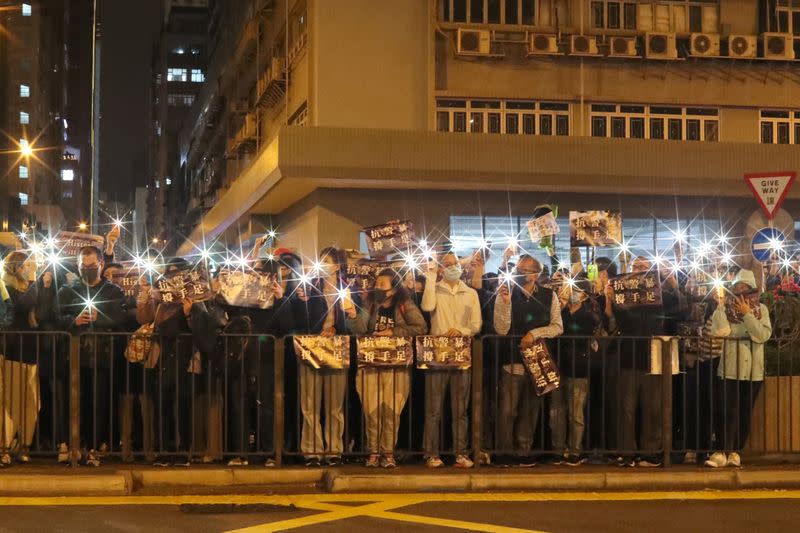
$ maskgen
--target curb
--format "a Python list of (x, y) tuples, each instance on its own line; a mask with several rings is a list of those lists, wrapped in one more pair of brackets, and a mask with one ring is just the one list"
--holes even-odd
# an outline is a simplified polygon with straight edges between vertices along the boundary
[(216, 487), (250, 485), (314, 485), (321, 482), (326, 472), (322, 469), (203, 469), (178, 471), (174, 470), (134, 470), (117, 472), (117, 474), (127, 474), (131, 476), (135, 489), (186, 486)]
[(130, 495), (133, 491), (133, 484), (131, 476), (120, 473), (115, 474), (87, 475), (53, 475), (41, 474), (31, 475), (5, 474), (0, 477), (0, 494), (8, 496), (23, 496), (32, 495), (41, 496), (108, 495), (119, 496)]

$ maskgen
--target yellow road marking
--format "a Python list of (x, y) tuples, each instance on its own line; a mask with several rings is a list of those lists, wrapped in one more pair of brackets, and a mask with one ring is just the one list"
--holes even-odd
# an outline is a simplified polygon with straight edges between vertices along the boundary
[(464, 529), (472, 531), (480, 531), (496, 533), (518, 533), (522, 532), (545, 533), (547, 532), (529, 529), (522, 529), (482, 523), (439, 518), (427, 516), (385, 511), (381, 512), (370, 513), (369, 516), (375, 518), (397, 521), (409, 522), (422, 525), (429, 525), (447, 527), (459, 529)]

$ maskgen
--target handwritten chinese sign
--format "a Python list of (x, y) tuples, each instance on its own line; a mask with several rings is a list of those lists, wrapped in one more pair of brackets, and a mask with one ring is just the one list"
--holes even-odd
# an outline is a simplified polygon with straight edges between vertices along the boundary
[(472, 339), (467, 337), (421, 336), (416, 338), (417, 356), (416, 366), (420, 369), (468, 369), (471, 365), (471, 353)]
[(614, 246), (622, 242), (622, 221), (620, 212), (610, 211), (570, 211), (569, 217), (570, 225), (570, 239), (572, 247), (586, 246), (599, 247)]
[(615, 277), (610, 282), (614, 291), (614, 306), (619, 309), (628, 309), (643, 306), (660, 306), (662, 303), (662, 293), (660, 279), (657, 271), (648, 271), (628, 274)]
[(357, 343), (358, 366), (384, 367), (389, 366), (411, 366), (413, 359), (413, 339), (409, 337), (375, 336), (359, 337)]
[(296, 355), (301, 361), (305, 362), (316, 369), (344, 369), (349, 368), (350, 362), (349, 350), (350, 346), (349, 337), (345, 336), (333, 336), (329, 337), (315, 336), (294, 336), (294, 347)]
[(408, 221), (394, 221), (381, 225), (367, 227), (362, 229), (366, 236), (367, 246), (370, 253), (379, 256), (385, 256), (407, 250), (412, 244), (414, 240), (413, 224)]
[(276, 277), (270, 273), (264, 273), (253, 270), (237, 269), (222, 269), (219, 274), (220, 293), (228, 305), (242, 307), (259, 308), (266, 309), (273, 303), (273, 283)]
[(55, 249), (59, 251), (59, 255), (68, 259), (72, 259), (76, 258), (82, 248), (86, 246), (93, 246), (103, 250), (105, 242), (103, 236), (90, 234), (65, 231), (60, 231), (55, 238)]
[(193, 301), (204, 301), (209, 299), (211, 295), (211, 291), (206, 272), (203, 269), (187, 267), (182, 269), (178, 269), (162, 276), (156, 283), (156, 287), (160, 292), (163, 303), (178, 303), (188, 298)]
[(553, 212), (549, 212), (539, 217), (532, 219), (527, 222), (528, 231), (532, 242), (539, 242), (542, 238), (558, 234), (560, 230)]
[(556, 364), (552, 357), (548, 348), (544, 340), (539, 339), (534, 342), (532, 347), (522, 350), (522, 355), (524, 364), (532, 379), (537, 396), (542, 396), (559, 388), (560, 384), (560, 374)]

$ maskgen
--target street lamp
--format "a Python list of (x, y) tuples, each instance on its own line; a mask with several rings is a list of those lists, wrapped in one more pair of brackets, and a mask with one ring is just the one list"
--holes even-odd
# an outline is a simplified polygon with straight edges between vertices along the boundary
[(159, 239), (156, 237), (155, 236), (152, 240), (153, 245), (154, 244), (158, 244), (159, 243)]
[(80, 231), (86, 231), (88, 227), (87, 223), (85, 222), (81, 222), (78, 227)]

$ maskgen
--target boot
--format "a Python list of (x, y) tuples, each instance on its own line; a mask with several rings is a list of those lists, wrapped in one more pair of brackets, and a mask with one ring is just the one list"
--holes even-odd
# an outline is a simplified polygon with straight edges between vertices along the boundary
[(132, 446), (133, 417), (133, 413), (135, 397), (130, 394), (124, 394), (120, 396), (119, 414), (120, 426), (120, 444), (122, 461), (128, 463), (134, 461)]
[(152, 397), (147, 394), (140, 394), (139, 398), (141, 409), (142, 427), (143, 425), (142, 435), (144, 456), (146, 462), (151, 463), (155, 461), (154, 446), (154, 403)]

